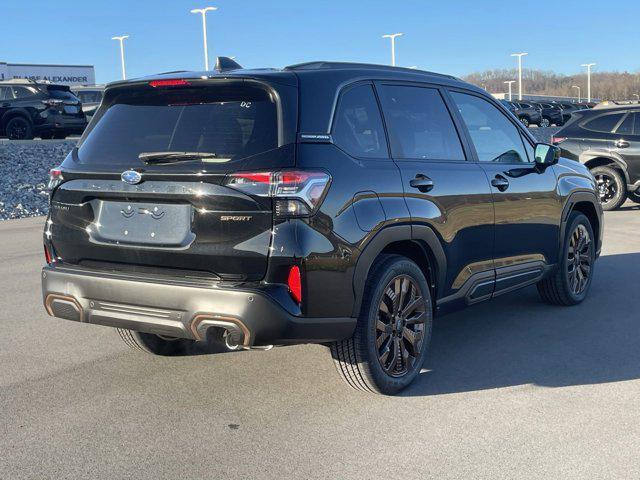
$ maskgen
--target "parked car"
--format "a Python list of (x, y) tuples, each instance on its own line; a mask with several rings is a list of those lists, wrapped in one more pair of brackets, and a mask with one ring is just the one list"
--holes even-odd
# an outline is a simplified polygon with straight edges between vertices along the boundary
[(558, 126), (562, 126), (565, 122), (563, 115), (563, 111), (561, 107), (557, 105), (552, 103), (538, 102), (531, 102), (532, 105), (541, 109), (542, 118), (539, 125), (541, 127), (548, 127), (554, 125)]
[(559, 131), (553, 139), (553, 143), (560, 146), (564, 156), (587, 166), (597, 180), (599, 197), (605, 210), (613, 210), (621, 206), (628, 198), (640, 204), (640, 106), (634, 105), (619, 106), (615, 105), (611, 107), (577, 111), (573, 115), (572, 121)]
[(518, 107), (512, 102), (505, 99), (498, 100), (503, 106), (517, 117), (517, 115)]
[(93, 115), (94, 115), (102, 100), (104, 91), (104, 87), (100, 86), (76, 86), (71, 88), (72, 92), (79, 98), (82, 103), (82, 109), (89, 121)]
[(386, 394), (397, 393), (418, 376), (429, 350), (433, 317), (535, 283), (544, 302), (571, 306), (586, 298), (602, 243), (602, 212), (593, 178), (585, 166), (559, 158), (559, 148), (537, 143), (517, 119), (485, 91), (450, 76), (401, 68), (350, 63), (313, 62), (276, 69), (245, 70), (230, 60), (219, 62), (219, 72), (183, 72), (114, 83), (107, 87), (102, 104), (77, 147), (51, 175), (51, 207), (44, 234), (46, 264), (42, 273), (43, 301), (50, 316), (115, 327), (128, 345), (155, 354), (178, 355), (209, 339), (233, 349), (267, 349), (272, 346), (303, 343), (328, 343), (339, 374), (355, 389)]
[(535, 125), (539, 126), (542, 122), (542, 109), (535, 106), (531, 103), (521, 101), (513, 102), (518, 109), (517, 115), (521, 122), (527, 127), (531, 125)]
[(64, 138), (69, 134), (82, 133), (87, 123), (78, 98), (73, 95), (68, 86), (49, 84), (42, 84), (24, 80), (0, 81), (0, 133), (12, 140), (32, 139), (35, 135), (44, 138)]
[(559, 107), (558, 108), (562, 109), (563, 118), (563, 122), (566, 123), (570, 120), (572, 116), (575, 112), (589, 108), (583, 104), (568, 102), (552, 102)]

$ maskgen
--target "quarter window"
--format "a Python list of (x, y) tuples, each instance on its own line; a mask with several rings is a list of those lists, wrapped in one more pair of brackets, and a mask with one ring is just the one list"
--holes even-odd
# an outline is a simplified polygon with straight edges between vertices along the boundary
[(12, 87), (13, 89), (14, 97), (17, 99), (27, 98), (31, 96), (34, 92), (29, 89), (25, 87)]
[(634, 113), (629, 113), (623, 122), (617, 127), (616, 132), (618, 134), (623, 134), (629, 135), (633, 134), (634, 130)]
[(388, 151), (380, 111), (371, 85), (362, 85), (351, 88), (342, 94), (334, 121), (332, 133), (334, 143), (351, 155), (356, 157), (367, 158), (388, 158)]
[(489, 102), (479, 97), (467, 94), (452, 92), (452, 96), (468, 129), (476, 150), (480, 162), (509, 163), (529, 162), (521, 136), (516, 126), (497, 108)]
[(610, 133), (614, 129), (617, 124), (623, 117), (624, 113), (616, 113), (610, 114), (601, 115), (587, 122), (583, 125), (586, 129), (598, 132)]
[(395, 158), (404, 159), (422, 159), (464, 161), (465, 157), (461, 142), (450, 114), (438, 90), (432, 88), (386, 85), (381, 88), (381, 97), (383, 109), (389, 132), (392, 153)]

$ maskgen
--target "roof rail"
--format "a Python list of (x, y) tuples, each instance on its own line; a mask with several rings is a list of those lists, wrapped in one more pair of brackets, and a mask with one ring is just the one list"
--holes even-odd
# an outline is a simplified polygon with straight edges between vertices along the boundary
[(392, 71), (403, 71), (409, 73), (418, 73), (458, 80), (455, 76), (416, 69), (410, 68), (384, 65), (353, 62), (318, 61), (317, 61), (303, 63), (285, 66), (284, 70), (309, 70), (332, 69), (358, 69), (356, 68)]

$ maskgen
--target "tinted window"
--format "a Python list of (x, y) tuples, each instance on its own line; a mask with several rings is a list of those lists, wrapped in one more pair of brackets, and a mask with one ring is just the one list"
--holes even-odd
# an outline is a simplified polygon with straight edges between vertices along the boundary
[(23, 87), (12, 87), (14, 95), (15, 98), (18, 99), (27, 98), (31, 96), (35, 93), (35, 90), (31, 88)]
[(54, 88), (48, 87), (48, 93), (51, 98), (59, 100), (64, 100), (77, 102), (78, 98), (70, 91), (65, 89)]
[(626, 116), (624, 121), (620, 124), (616, 130), (616, 134), (633, 134), (634, 130), (634, 114), (630, 113)]
[(13, 99), (13, 96), (12, 91), (10, 87), (0, 87), (0, 100), (8, 100)]
[(97, 91), (80, 91), (75, 94), (81, 101), (83, 103), (100, 103), (102, 98), (101, 92)]
[(361, 85), (349, 89), (342, 94), (336, 114), (332, 134), (334, 143), (351, 155), (356, 157), (375, 158), (388, 158), (388, 153), (384, 131), (379, 109), (371, 85)]
[(389, 132), (392, 152), (395, 158), (414, 159), (457, 160), (465, 160), (465, 156), (456, 130), (449, 112), (438, 90), (430, 88), (385, 85), (381, 89), (381, 96), (383, 109)]
[(611, 114), (601, 115), (593, 119), (586, 122), (583, 126), (587, 129), (599, 132), (604, 132), (608, 133), (612, 131), (616, 125), (623, 117), (624, 113), (615, 113)]
[(150, 91), (146, 89), (135, 89), (112, 96), (107, 104), (103, 104), (96, 115), (97, 122), (81, 141), (78, 152), (78, 160), (84, 164), (114, 164), (131, 166), (141, 162), (137, 156), (143, 152), (162, 152), (169, 151), (213, 153), (215, 163), (233, 161), (276, 148), (278, 144), (278, 126), (276, 105), (267, 91), (253, 87), (230, 86), (214, 88), (191, 88)]
[(489, 102), (476, 96), (461, 93), (451, 92), (454, 100), (468, 129), (474, 144), (480, 161), (485, 162), (513, 163), (528, 162), (521, 136), (516, 126), (497, 108)]

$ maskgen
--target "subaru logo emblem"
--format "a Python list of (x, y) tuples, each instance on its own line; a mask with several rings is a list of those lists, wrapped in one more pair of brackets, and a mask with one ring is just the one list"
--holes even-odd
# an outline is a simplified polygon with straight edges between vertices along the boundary
[(129, 170), (124, 172), (121, 174), (121, 180), (126, 183), (131, 184), (136, 184), (140, 183), (142, 179), (142, 175), (138, 172), (133, 170)]

